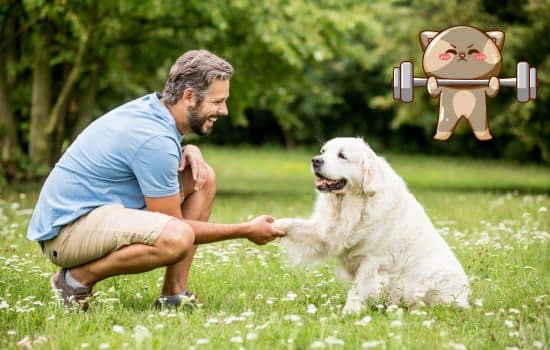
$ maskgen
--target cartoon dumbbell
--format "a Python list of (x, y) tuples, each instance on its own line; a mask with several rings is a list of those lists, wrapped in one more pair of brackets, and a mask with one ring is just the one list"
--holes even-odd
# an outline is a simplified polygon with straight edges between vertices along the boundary
[[(499, 79), (500, 86), (515, 87), (517, 100), (520, 102), (525, 102), (536, 99), (537, 89), (537, 75), (536, 68), (532, 67), (530, 68), (528, 62), (519, 62), (517, 66), (515, 78), (503, 78)], [(414, 87), (425, 87), (427, 83), (427, 78), (421, 78), (413, 77), (413, 63), (408, 61), (403, 61), (399, 67), (394, 67), (392, 83), (394, 99), (404, 102), (412, 102), (414, 93)], [(489, 79), (437, 79), (438, 86), (488, 86)]]

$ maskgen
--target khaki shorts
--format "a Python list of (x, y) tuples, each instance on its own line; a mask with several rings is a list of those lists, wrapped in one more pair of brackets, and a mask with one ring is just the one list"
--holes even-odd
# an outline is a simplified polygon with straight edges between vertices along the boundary
[(125, 246), (136, 243), (153, 245), (168, 222), (175, 218), (164, 214), (142, 210), (125, 208), (120, 204), (101, 206), (82, 216), (72, 223), (65, 226), (61, 229), (58, 236), (53, 239), (44, 242), (44, 254), (57, 266), (68, 268), (84, 264), (98, 259)]

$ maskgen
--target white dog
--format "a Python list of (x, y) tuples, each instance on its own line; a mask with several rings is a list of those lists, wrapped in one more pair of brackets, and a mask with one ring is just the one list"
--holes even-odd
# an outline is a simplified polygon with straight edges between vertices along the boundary
[(341, 272), (353, 282), (342, 313), (359, 313), (363, 308), (363, 303), (368, 298), (376, 299), (383, 291), (390, 301), (397, 303), (401, 301), (414, 306), (419, 300), (429, 305), (441, 303), (455, 304), (463, 308), (468, 308), (469, 287), (467, 277), (462, 267), (446, 243), (435, 229), (422, 207), (408, 190), (404, 182), (383, 158), (377, 156), (361, 138), (335, 138), (326, 143), (321, 150), (321, 155), (312, 158), (312, 169), (317, 178), (316, 187), (319, 192), (314, 212), (309, 219), (288, 218), (277, 220), (272, 224), (288, 233), (281, 241), (281, 245), (296, 263), (314, 262), (327, 257), (337, 257)]

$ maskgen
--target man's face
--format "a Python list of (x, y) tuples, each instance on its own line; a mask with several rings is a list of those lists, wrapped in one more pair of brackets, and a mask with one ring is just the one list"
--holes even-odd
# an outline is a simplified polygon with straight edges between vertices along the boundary
[(229, 96), (229, 80), (214, 80), (207, 90), (202, 102), (192, 107), (188, 107), (188, 123), (191, 129), (197, 134), (201, 136), (207, 136), (211, 134), (214, 123), (218, 117), (228, 116), (228, 110), (226, 104), (226, 102)]

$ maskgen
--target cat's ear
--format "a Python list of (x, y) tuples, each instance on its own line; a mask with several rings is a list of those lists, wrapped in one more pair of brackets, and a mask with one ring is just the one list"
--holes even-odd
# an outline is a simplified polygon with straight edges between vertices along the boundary
[(486, 33), (495, 43), (499, 50), (503, 50), (502, 49), (504, 42), (504, 32), (500, 31), (488, 31), (490, 32), (486, 32)]
[(430, 42), (439, 32), (431, 31), (424, 31), (420, 33), (420, 42), (422, 49), (424, 51)]

